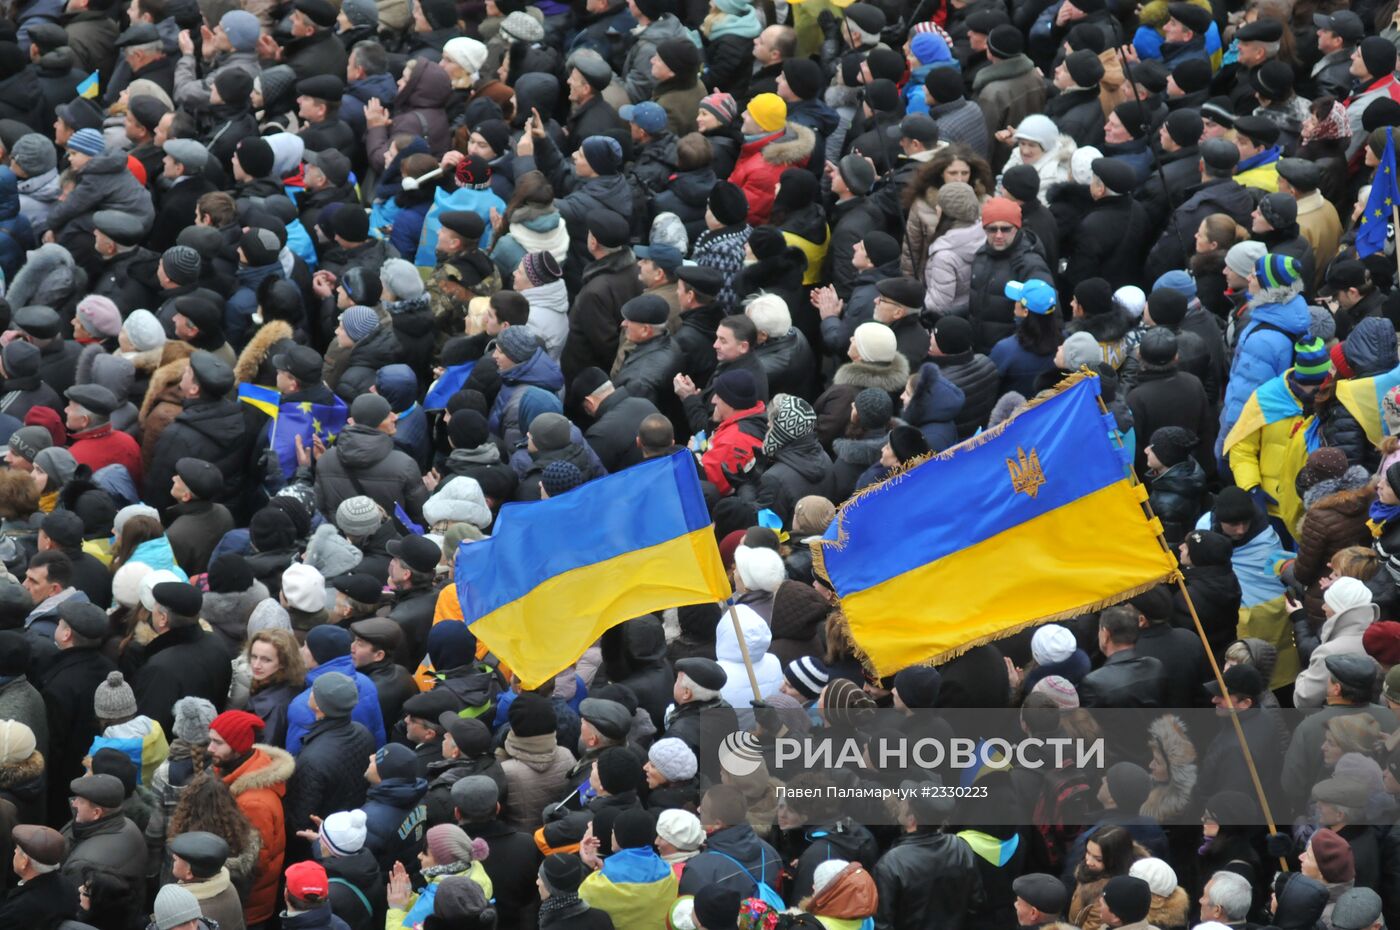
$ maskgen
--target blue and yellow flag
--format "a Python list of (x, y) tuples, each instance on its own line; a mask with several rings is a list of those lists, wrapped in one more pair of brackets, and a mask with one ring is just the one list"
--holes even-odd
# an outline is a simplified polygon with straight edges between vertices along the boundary
[(1335, 395), (1338, 401), (1357, 421), (1373, 444), (1377, 445), (1389, 434), (1383, 413), (1383, 406), (1386, 395), (1400, 385), (1400, 366), (1387, 372), (1371, 377), (1340, 380), (1335, 384)]
[(239, 384), (238, 393), (239, 400), (252, 406), (274, 419), (278, 416), (280, 400), (280, 393), (275, 389), (245, 382)]
[(454, 579), (463, 617), (474, 634), (515, 671), (527, 688), (534, 688), (577, 660), (603, 632), (631, 618), (672, 607), (723, 600), (731, 594), (691, 453), (683, 451), (589, 482), (562, 495), (539, 502), (505, 504), (489, 539), (461, 546), (456, 557)]
[(1384, 249), (1395, 205), (1400, 204), (1400, 188), (1397, 184), (1397, 173), (1393, 131), (1388, 129), (1386, 146), (1373, 176), (1371, 190), (1364, 210), (1359, 220), (1355, 240), (1355, 244), (1358, 257), (1363, 258)]
[(98, 71), (94, 70), (76, 86), (76, 94), (80, 97), (87, 99), (97, 99), (100, 93), (99, 84), (99, 75)]
[(327, 446), (331, 445), (337, 435), (345, 425), (349, 415), (349, 407), (337, 396), (332, 404), (316, 404), (309, 402), (280, 403), (270, 435), (270, 446), (277, 455), (285, 478), (290, 478), (297, 469), (296, 446), (295, 442), (297, 435), (302, 438), (304, 448), (311, 449), (313, 437), (319, 435)]
[(1099, 379), (1085, 372), (1067, 379), (1056, 394), (1028, 406), (1004, 423), (864, 491), (843, 505), (815, 552), (816, 567), (839, 595), (854, 641), (876, 673), (884, 677), (913, 664), (942, 661), (1035, 624), (1082, 614), (1120, 601), (1177, 575), (1176, 561), (1159, 540), (1162, 525), (1143, 510), (1147, 490), (1126, 476), (1120, 451), (1112, 440), (1113, 418), (1098, 408)]

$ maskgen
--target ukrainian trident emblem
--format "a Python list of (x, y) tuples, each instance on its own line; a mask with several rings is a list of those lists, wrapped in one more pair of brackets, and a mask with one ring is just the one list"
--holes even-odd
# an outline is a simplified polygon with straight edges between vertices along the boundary
[(1037, 496), (1039, 489), (1047, 482), (1038, 458), (1038, 452), (1033, 448), (1028, 455), (1025, 450), (1018, 446), (1016, 460), (1006, 459), (1014, 493), (1024, 493), (1033, 499)]

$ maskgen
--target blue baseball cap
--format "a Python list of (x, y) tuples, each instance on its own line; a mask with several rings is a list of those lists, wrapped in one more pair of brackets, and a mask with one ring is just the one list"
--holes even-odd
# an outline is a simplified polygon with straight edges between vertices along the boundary
[(667, 124), (667, 118), (666, 111), (658, 104), (652, 101), (644, 101), (634, 105), (624, 105), (618, 112), (623, 119), (637, 126), (649, 134), (656, 134), (665, 128)]
[(1047, 315), (1055, 308), (1057, 301), (1057, 294), (1053, 286), (1037, 278), (1024, 282), (1009, 281), (1004, 290), (1004, 295), (1014, 301), (1023, 303), (1028, 311), (1040, 315)]
[(649, 246), (634, 246), (633, 251), (635, 256), (639, 259), (650, 260), (656, 265), (668, 271), (675, 271), (684, 263), (684, 256), (678, 249), (671, 245), (664, 243), (655, 243)]

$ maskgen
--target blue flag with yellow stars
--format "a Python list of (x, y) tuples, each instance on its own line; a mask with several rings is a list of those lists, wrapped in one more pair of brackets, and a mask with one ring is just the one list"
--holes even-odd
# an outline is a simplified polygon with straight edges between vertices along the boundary
[(332, 404), (316, 404), (309, 402), (292, 402), (280, 404), (277, 416), (270, 430), (270, 445), (278, 457), (284, 476), (289, 480), (297, 469), (296, 437), (300, 435), (305, 449), (310, 450), (315, 436), (319, 436), (328, 448), (345, 425), (349, 415), (349, 407), (337, 396)]
[(1355, 242), (1358, 257), (1364, 257), (1383, 250), (1386, 244), (1388, 229), (1395, 205), (1400, 204), (1400, 186), (1397, 186), (1395, 153), (1393, 130), (1388, 130), (1385, 149), (1375, 172), (1365, 209), (1359, 221)]

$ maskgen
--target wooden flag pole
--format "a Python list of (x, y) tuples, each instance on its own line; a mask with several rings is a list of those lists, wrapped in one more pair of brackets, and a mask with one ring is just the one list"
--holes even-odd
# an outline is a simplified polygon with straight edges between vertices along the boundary
[(763, 699), (743, 632), (737, 613), (736, 605), (732, 601), (728, 607), (729, 616), (733, 625), (741, 654), (747, 673), (753, 694), (754, 701), (761, 702)]
[[(1238, 712), (1225, 684), (1222, 672), (1211, 648), (1202, 623), (1184, 581), (1184, 577), (1178, 570), (1175, 582), (1183, 597), (1225, 703), (1258, 800), (1270, 833), (1278, 832), (1257, 768), (1238, 716)], [(1157, 541), (1165, 553), (1175, 560), (1176, 556), (1160, 530), (1157, 535)], [(1147, 500), (1143, 499), (1141, 506), (1148, 519), (1160, 523)], [(1101, 396), (1096, 398), (1102, 413), (1109, 414)], [(1115, 430), (1114, 439), (1120, 448), (1125, 448), (1120, 435)], [(1128, 467), (1134, 485), (1140, 485), (1134, 469)], [(1279, 860), (1282, 871), (1289, 871), (1286, 860), (1280, 856)]]

